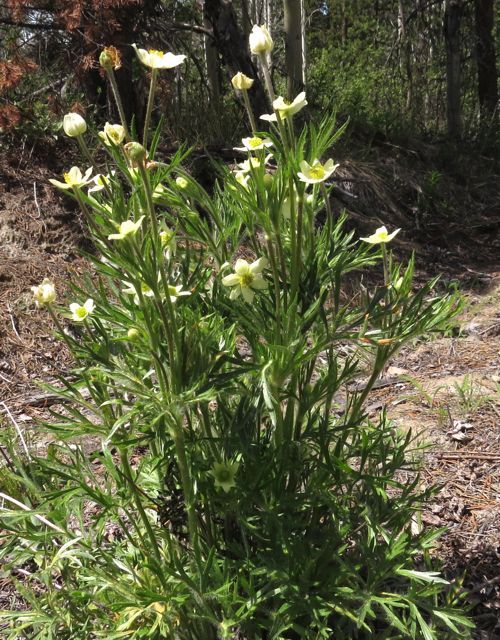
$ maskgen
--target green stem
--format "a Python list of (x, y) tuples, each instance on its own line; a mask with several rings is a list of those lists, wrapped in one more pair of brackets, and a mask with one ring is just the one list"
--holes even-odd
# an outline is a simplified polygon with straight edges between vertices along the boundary
[(267, 235), (266, 239), (269, 256), (273, 277), (275, 292), (275, 303), (276, 325), (276, 343), (281, 345), (281, 311), (280, 288), (279, 272), (278, 271), (274, 249), (270, 238)]
[(257, 130), (257, 126), (254, 113), (252, 109), (247, 90), (242, 90), (243, 99), (249, 119), (253, 135), (256, 135)]
[(321, 189), (324, 200), (327, 216), (327, 232), (328, 237), (330, 239), (333, 228), (333, 215), (330, 201), (326, 187), (324, 182), (321, 182)]
[(120, 451), (120, 457), (123, 469), (124, 475), (130, 487), (138, 511), (147, 533), (150, 540), (155, 558), (159, 565), (163, 564), (160, 551), (155, 535), (143, 506), (138, 489), (133, 479), (131, 468), (126, 451)]
[[(268, 65), (267, 63), (266, 54), (260, 54), (260, 59), (265, 81), (266, 86), (272, 105), (276, 99), (276, 97)], [(280, 133), (284, 147), (286, 148), (288, 144), (288, 140), (286, 130), (279, 112), (275, 111), (277, 119), (277, 122)]]
[(62, 338), (68, 347), (71, 353), (73, 353), (73, 348), (71, 343), (66, 334), (53, 309), (51, 304), (47, 304), (46, 306), (53, 321)]
[(181, 480), (185, 501), (188, 520), (188, 529), (190, 541), (196, 557), (199, 559), (199, 543), (198, 528), (192, 482), (187, 457), (183, 429), (180, 416), (172, 415), (172, 429), (174, 442)]
[(388, 256), (386, 244), (384, 243), (381, 244), (383, 261), (384, 277), (384, 283), (386, 287), (389, 286), (390, 282), (389, 271)]
[(107, 69), (107, 73), (118, 110), (121, 122), (123, 127), (124, 127), (125, 137), (127, 141), (130, 141), (131, 139), (128, 129), (125, 113), (121, 99), (119, 90), (115, 75), (113, 69)]
[(158, 70), (153, 68), (151, 71), (151, 78), (149, 90), (147, 106), (145, 120), (144, 124), (143, 141), (143, 145), (145, 149), (147, 149), (148, 135), (151, 117), (152, 112), (157, 81)]

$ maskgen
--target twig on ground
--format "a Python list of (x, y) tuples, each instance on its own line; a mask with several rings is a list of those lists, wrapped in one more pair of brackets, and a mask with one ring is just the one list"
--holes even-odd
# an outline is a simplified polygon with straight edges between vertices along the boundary
[(439, 459), (448, 459), (452, 460), (469, 459), (474, 459), (492, 461), (500, 461), (500, 454), (486, 452), (474, 451), (455, 451), (453, 452), (439, 452), (436, 454)]
[(9, 304), (6, 304), (7, 308), (11, 322), (12, 327), (15, 334), (20, 341), (23, 342), (21, 336), (20, 336), (16, 327), (13, 315)]
[(2, 401), (0, 404), (2, 404), (8, 416), (14, 425), (24, 450), (29, 461), (32, 459), (27, 445), (22, 433), (22, 431), (13, 416), (6, 404)]

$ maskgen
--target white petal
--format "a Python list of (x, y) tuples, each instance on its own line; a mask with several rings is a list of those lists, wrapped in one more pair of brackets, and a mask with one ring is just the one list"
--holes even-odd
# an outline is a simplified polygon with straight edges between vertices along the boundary
[(253, 302), (254, 297), (254, 293), (252, 289), (248, 287), (241, 287), (241, 292), (243, 297), (246, 302), (251, 303)]
[(240, 280), (238, 275), (236, 274), (231, 274), (222, 278), (222, 284), (225, 286), (234, 286), (238, 284)]
[(231, 300), (234, 300), (238, 298), (241, 292), (241, 288), (239, 286), (231, 290), (230, 297)]
[(238, 259), (235, 264), (234, 270), (236, 274), (241, 275), (239, 276), (244, 275), (249, 273), (250, 271), (250, 266), (246, 260), (242, 259)]
[(260, 116), (260, 120), (261, 119), (268, 122), (277, 122), (277, 118), (276, 114), (264, 114)]
[(253, 274), (257, 274), (261, 272), (264, 268), (266, 268), (268, 262), (266, 258), (265, 257), (261, 257), (252, 263), (249, 267), (250, 272)]
[(258, 290), (263, 290), (268, 288), (268, 283), (262, 277), (258, 276), (256, 277), (255, 277), (251, 285), (251, 288)]

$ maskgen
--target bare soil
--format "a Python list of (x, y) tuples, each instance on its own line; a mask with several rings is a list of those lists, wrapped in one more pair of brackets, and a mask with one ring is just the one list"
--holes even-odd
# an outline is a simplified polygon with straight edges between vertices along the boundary
[[(445, 574), (451, 578), (463, 577), (470, 611), (477, 625), (477, 640), (500, 640), (500, 256), (498, 240), (499, 207), (483, 208), (465, 230), (462, 217), (426, 220), (427, 208), (421, 206), (420, 215), (398, 203), (405, 198), (404, 189), (420, 189), (414, 179), (405, 181), (403, 190), (387, 192), (383, 178), (395, 169), (388, 160), (377, 179), (372, 166), (346, 162), (341, 170), (342, 188), (359, 199), (353, 202), (351, 225), (372, 230), (380, 219), (366, 215), (366, 209), (377, 206), (382, 223), (404, 227), (395, 249), (404, 256), (416, 250), (422, 280), (440, 273), (445, 281), (457, 281), (468, 302), (456, 334), (416, 343), (399, 354), (367, 402), (373, 413), (386, 405), (390, 417), (403, 429), (412, 429), (420, 441), (430, 444), (424, 456), (423, 483), (438, 483), (442, 488), (415, 526), (447, 528), (434, 555), (442, 561)], [(48, 178), (61, 171), (57, 157), (41, 163), (22, 155), (8, 154), (0, 163), (0, 424), (13, 426), (14, 420), (30, 446), (41, 446), (32, 429), (37, 419), (44, 418), (50, 400), (37, 385), (68, 372), (72, 362), (63, 344), (53, 338), (53, 325), (48, 315), (32, 306), (30, 288), (46, 277), (53, 279), (62, 300), (69, 280), (90, 268), (80, 251), (91, 251), (77, 211), (48, 184)], [(13, 606), (16, 596), (0, 578), (0, 600)], [(467, 197), (460, 185), (454, 191), (446, 185), (456, 202)], [(340, 193), (336, 208), (346, 206), (350, 198)]]

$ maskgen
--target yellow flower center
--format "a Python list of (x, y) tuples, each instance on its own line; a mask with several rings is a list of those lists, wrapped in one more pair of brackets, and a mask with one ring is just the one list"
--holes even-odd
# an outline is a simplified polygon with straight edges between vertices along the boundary
[(386, 231), (380, 231), (378, 235), (381, 240), (385, 240), (388, 236), (388, 232)]
[(320, 179), (324, 178), (325, 174), (325, 170), (324, 169), (321, 165), (318, 165), (310, 168), (310, 177), (314, 179)]
[(162, 57), (164, 56), (164, 52), (159, 50), (155, 50), (151, 49), (152, 50), (148, 50), (148, 52), (149, 54), (155, 56)]
[(87, 310), (85, 307), (81, 306), (76, 310), (76, 316), (81, 319), (85, 319), (85, 318), (87, 315)]
[(261, 145), (262, 141), (259, 137), (253, 137), (249, 139), (248, 144), (251, 148), (255, 148)]
[(63, 176), (66, 183), (66, 184), (71, 185), (73, 185), (73, 182), (72, 177), (70, 173), (64, 173)]
[(148, 294), (152, 292), (152, 289), (145, 283), (141, 283), (141, 292), (144, 294)]
[(250, 287), (253, 282), (254, 278), (254, 275), (250, 272), (240, 275), (239, 278), (240, 286), (242, 287), (246, 287), (246, 288)]

